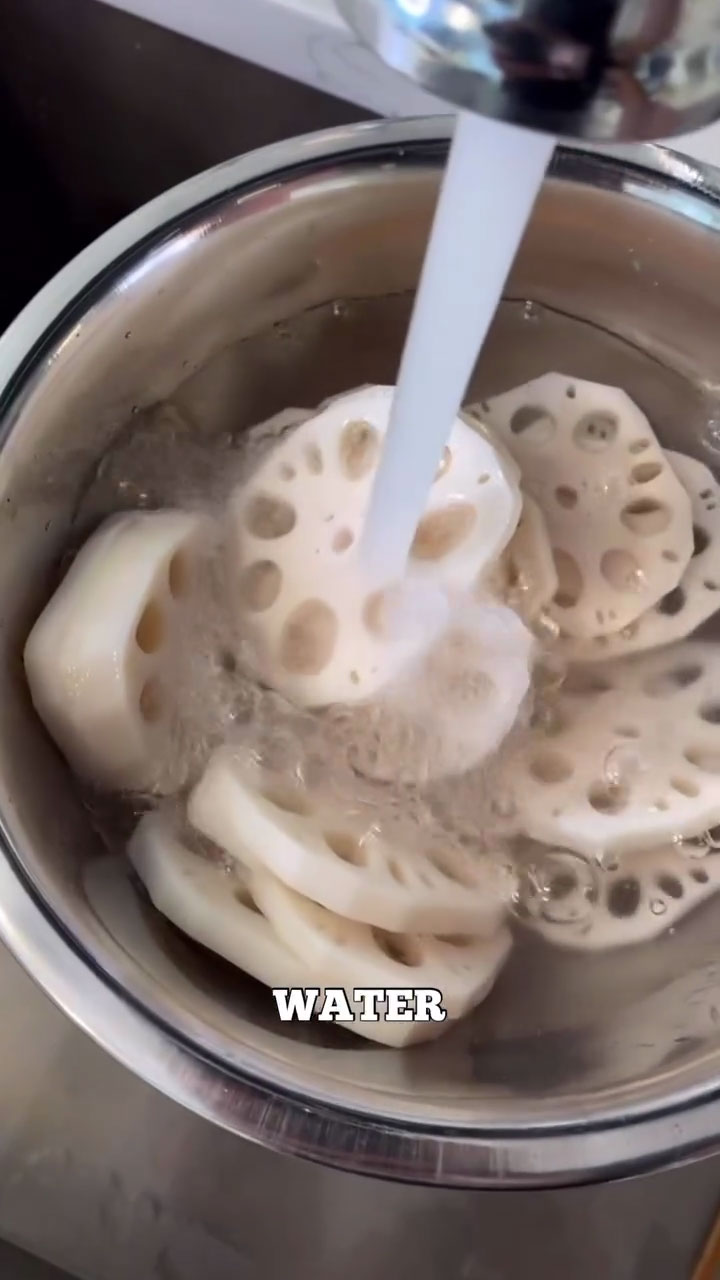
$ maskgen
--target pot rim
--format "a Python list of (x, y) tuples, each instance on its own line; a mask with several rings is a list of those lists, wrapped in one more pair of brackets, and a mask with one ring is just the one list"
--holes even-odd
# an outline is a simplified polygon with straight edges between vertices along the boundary
[[(560, 1185), (623, 1176), (678, 1162), (720, 1147), (720, 1083), (706, 1082), (636, 1106), (623, 1115), (604, 1113), (514, 1127), (471, 1130), (429, 1122), (384, 1119), (294, 1094), (238, 1070), (230, 1072), (200, 1056), (107, 974), (54, 916), (24, 872), (4, 832), (0, 832), (0, 937), (24, 968), (63, 1011), (109, 1053), (163, 1093), (230, 1131), (285, 1153), (299, 1155), (351, 1171), (445, 1186), (508, 1187)], [(439, 117), (413, 120), (365, 122), (283, 141), (217, 166), (160, 195), (105, 233), (55, 276), (25, 308), (0, 339), (0, 407), (13, 403), (19, 386), (40, 373), (39, 356), (78, 301), (100, 285), (129, 256), (192, 211), (251, 185), (318, 163), (385, 149), (448, 143), (453, 121)], [(610, 165), (652, 173), (663, 184), (674, 183), (720, 201), (720, 172), (657, 146), (605, 147), (563, 144), (557, 156), (561, 165), (564, 152), (605, 157)]]

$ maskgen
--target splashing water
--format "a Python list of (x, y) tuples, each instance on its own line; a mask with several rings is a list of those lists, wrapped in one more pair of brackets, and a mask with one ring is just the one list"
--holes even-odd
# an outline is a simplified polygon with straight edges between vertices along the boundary
[(461, 112), (458, 119), (403, 354), (390, 422), (363, 531), (363, 548), (370, 573), (378, 572), (387, 580), (400, 577), (445, 444), (497, 306), (554, 147), (553, 139)]
[(544, 849), (521, 868), (514, 905), (515, 914), (522, 918), (540, 919), (552, 924), (576, 924), (588, 917), (598, 896), (599, 877), (597, 868), (593, 868), (582, 856), (565, 849)]

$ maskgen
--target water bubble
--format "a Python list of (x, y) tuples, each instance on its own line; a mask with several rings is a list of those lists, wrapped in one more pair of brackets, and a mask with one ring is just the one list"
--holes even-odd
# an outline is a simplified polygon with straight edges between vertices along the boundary
[(627, 787), (641, 774), (647, 771), (648, 765), (635, 745), (628, 743), (621, 743), (612, 748), (607, 754), (603, 763), (603, 777), (609, 788)]
[(688, 859), (695, 860), (701, 859), (707, 856), (710, 847), (708, 841), (708, 833), (697, 837), (684, 837), (680, 835), (673, 836), (672, 842), (678, 849), (680, 855)]
[(560, 627), (558, 623), (550, 614), (542, 610), (532, 624), (532, 629), (536, 637), (541, 643), (552, 644), (558, 640), (560, 635)]
[(523, 320), (530, 322), (537, 322), (540, 318), (542, 313), (542, 309), (538, 304), (531, 300), (526, 300), (523, 306), (522, 315)]
[(598, 897), (598, 872), (584, 858), (567, 850), (557, 849), (542, 853), (522, 868), (513, 906), (519, 918), (542, 920), (554, 924), (578, 924), (588, 917)]
[(660, 898), (651, 900), (650, 907), (651, 912), (656, 916), (663, 915), (667, 909), (667, 904)]
[(348, 304), (342, 300), (335, 300), (332, 304), (332, 313), (335, 318), (343, 318), (347, 316), (349, 311)]
[(507, 603), (513, 608), (517, 609), (521, 607), (523, 599), (528, 593), (531, 588), (532, 583), (522, 571), (519, 571), (512, 584), (507, 591)]
[(711, 417), (705, 425), (701, 439), (705, 448), (714, 453), (720, 453), (720, 417)]
[(702, 431), (701, 442), (710, 453), (720, 453), (720, 416), (709, 417)]
[(534, 676), (539, 694), (550, 694), (557, 693), (564, 683), (567, 675), (567, 665), (562, 659), (546, 655), (536, 664)]
[(564, 726), (563, 717), (559, 707), (551, 701), (539, 701), (534, 710), (531, 722), (532, 727), (540, 730), (548, 737), (555, 736), (561, 732)]
[(613, 873), (619, 870), (620, 864), (618, 858), (614, 855), (604, 853), (600, 853), (596, 857), (595, 861), (600, 870), (605, 873)]

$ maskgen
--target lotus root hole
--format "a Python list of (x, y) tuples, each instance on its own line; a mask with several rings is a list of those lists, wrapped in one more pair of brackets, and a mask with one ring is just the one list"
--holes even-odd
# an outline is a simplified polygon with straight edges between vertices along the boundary
[(310, 599), (300, 604), (288, 615), (281, 633), (279, 651), (281, 665), (290, 673), (297, 675), (317, 675), (327, 666), (331, 659), (336, 645), (338, 630), (338, 619), (331, 607), (320, 599)]
[(570, 871), (562, 871), (553, 875), (549, 882), (548, 889), (550, 897), (555, 901), (559, 901), (564, 899), (577, 890), (578, 886), (578, 880), (576, 874)]
[(636, 593), (645, 587), (645, 576), (639, 562), (629, 551), (622, 549), (611, 549), (604, 552), (601, 558), (600, 565), (601, 574), (607, 583), (617, 591), (621, 593)]
[(398, 884), (403, 885), (407, 885), (407, 877), (404, 866), (394, 858), (390, 858), (387, 864), (389, 873)]
[(295, 467), (287, 463), (282, 463), (279, 469), (280, 478), (288, 482), (293, 480), (296, 476), (297, 473)]
[(351, 480), (360, 480), (375, 466), (379, 452), (379, 436), (375, 428), (366, 420), (355, 420), (346, 424), (341, 435), (339, 447), (340, 463), (345, 476)]
[(696, 868), (691, 871), (691, 875), (693, 880), (700, 884), (707, 884), (709, 880), (708, 873), (702, 869)]
[(555, 496), (556, 500), (560, 506), (566, 509), (571, 509), (576, 506), (578, 499), (578, 495), (577, 490), (570, 486), (564, 485), (560, 485), (555, 490)]
[(330, 850), (342, 861), (355, 866), (364, 866), (367, 861), (366, 851), (363, 843), (350, 833), (341, 831), (323, 832), (323, 839)]
[(418, 967), (422, 962), (422, 953), (418, 942), (413, 938), (406, 935), (392, 933), (376, 928), (372, 928), (372, 936), (377, 946), (389, 959), (404, 966), (411, 967)]
[(192, 558), (186, 550), (179, 550), (171, 557), (168, 567), (168, 584), (170, 592), (173, 598), (178, 599), (188, 595), (192, 585)]
[(475, 888), (475, 880), (461, 859), (448, 850), (438, 849), (427, 850), (427, 858), (437, 871), (447, 879), (467, 888)]
[(136, 628), (135, 636), (137, 644), (141, 651), (147, 654), (156, 653), (161, 647), (165, 638), (165, 617), (162, 607), (155, 601), (151, 600), (145, 607), (141, 615)]
[(517, 409), (513, 414), (510, 421), (510, 431), (517, 436), (521, 436), (532, 443), (541, 446), (548, 444), (552, 439), (556, 431), (556, 422), (554, 417), (545, 409), (541, 406), (524, 405)]
[(263, 915), (257, 903), (248, 886), (244, 884), (234, 890), (234, 896), (236, 900), (241, 906), (254, 912), (254, 913)]
[(567, 780), (574, 772), (573, 763), (559, 752), (550, 750), (539, 751), (532, 759), (529, 768), (531, 774), (536, 781), (545, 784), (555, 784)]
[(687, 688), (698, 681), (703, 673), (703, 667), (697, 664), (687, 663), (689, 664), (681, 664), (672, 668), (668, 674), (675, 686), (681, 689)]
[(599, 813), (607, 815), (614, 815), (620, 813), (626, 808), (629, 798), (629, 789), (622, 784), (612, 785), (604, 781), (598, 780), (591, 785), (588, 791), (588, 800), (591, 807)]
[(248, 532), (259, 539), (271, 540), (286, 536), (294, 529), (297, 518), (295, 508), (286, 501), (268, 494), (258, 493), (251, 500), (246, 512), (245, 521)]
[(142, 717), (149, 724), (157, 723), (163, 712), (164, 701), (161, 684), (156, 678), (150, 678), (143, 686), (140, 695), (139, 704)]
[(243, 570), (239, 583), (239, 595), (241, 604), (251, 612), (263, 612), (272, 607), (279, 595), (282, 584), (282, 574), (278, 565), (270, 560), (255, 561)]
[(610, 679), (600, 671), (594, 671), (589, 667), (579, 667), (572, 668), (567, 674), (563, 687), (565, 692), (582, 696), (603, 694), (612, 690), (613, 685)]
[(615, 735), (624, 738), (634, 740), (640, 738), (640, 732), (636, 727), (627, 725), (615, 727), (614, 731)]
[(336, 532), (332, 540), (332, 548), (335, 553), (342, 553), (351, 547), (354, 541), (354, 533), (347, 527), (343, 527)]
[(366, 627), (373, 635), (380, 637), (384, 635), (386, 626), (384, 593), (380, 590), (368, 596), (363, 607), (363, 620)]
[(706, 590), (714, 592), (720, 590), (720, 585), (715, 581), (711, 579), (706, 579), (703, 584)]
[(688, 663), (669, 668), (650, 677), (642, 684), (643, 691), (647, 696), (663, 698), (673, 695), (680, 689), (684, 689), (695, 683), (702, 674), (703, 668), (697, 664)]
[(419, 522), (411, 550), (411, 555), (416, 559), (427, 561), (435, 561), (443, 559), (457, 549), (468, 536), (476, 521), (476, 510), (469, 504), (460, 502), (429, 513)]
[(696, 557), (704, 552), (710, 544), (710, 538), (705, 529), (695, 523), (693, 526), (693, 549), (692, 556)]
[(676, 900), (682, 898), (683, 894), (683, 887), (680, 881), (677, 877), (667, 873), (662, 873), (656, 877), (656, 883), (659, 889), (667, 896)]
[(438, 942), (444, 942), (450, 947), (472, 947), (476, 940), (471, 933), (438, 933)]
[(566, 392), (565, 393), (567, 398), (572, 399), (576, 399), (576, 389), (573, 384), (569, 384), (566, 388)]
[(634, 915), (640, 906), (641, 896), (640, 885), (637, 879), (629, 876), (615, 881), (610, 888), (607, 898), (607, 905), (609, 913), (616, 918), (628, 918)]
[(649, 461), (636, 464), (631, 471), (631, 481), (633, 484), (640, 485), (652, 482), (662, 474), (663, 466), (661, 462), (655, 461)]
[(695, 798), (700, 794), (700, 790), (696, 783), (689, 779), (684, 777), (674, 777), (670, 779), (670, 786), (677, 792), (687, 798)]
[(307, 798), (299, 789), (289, 786), (278, 785), (269, 786), (263, 790), (263, 796), (267, 802), (284, 812), (300, 816), (307, 816), (311, 811), (311, 806)]
[(668, 527), (672, 518), (671, 510), (663, 503), (653, 498), (640, 498), (628, 503), (621, 512), (621, 521), (629, 530), (643, 537), (652, 537), (664, 532)]
[(666, 593), (658, 603), (656, 608), (659, 613), (665, 616), (675, 616), (681, 612), (685, 605), (686, 601), (686, 596), (684, 590), (679, 586)]
[(560, 548), (553, 548), (553, 556), (558, 579), (558, 587), (554, 599), (555, 603), (559, 608), (566, 609), (572, 608), (578, 603), (583, 591), (583, 580), (581, 571), (574, 557), (566, 551)]
[(573, 441), (578, 448), (587, 452), (601, 452), (610, 447), (616, 439), (618, 432), (618, 422), (616, 417), (611, 413), (599, 411), (586, 414), (577, 422), (573, 430)]
[(313, 443), (306, 446), (304, 452), (305, 463), (309, 472), (314, 475), (322, 474), (324, 466), (322, 453), (318, 445)]
[(632, 442), (629, 446), (629, 452), (635, 455), (639, 454), (647, 450), (651, 444), (651, 440), (647, 438), (641, 438)]
[(710, 724), (716, 725), (720, 725), (720, 702), (716, 701), (709, 701), (704, 703), (700, 706), (699, 713), (700, 718)]
[(720, 774), (720, 750), (716, 750), (699, 745), (691, 745), (684, 753), (685, 759), (692, 765), (702, 772), (715, 775)]

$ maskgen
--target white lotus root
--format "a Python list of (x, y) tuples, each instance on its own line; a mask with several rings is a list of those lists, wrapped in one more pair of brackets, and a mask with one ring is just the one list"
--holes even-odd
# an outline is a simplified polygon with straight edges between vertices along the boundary
[(518, 487), (521, 483), (521, 470), (513, 455), (508, 449), (501, 435), (494, 431), (489, 425), (485, 411), (486, 407), (483, 401), (461, 407), (459, 416), (486, 440), (500, 457), (507, 475)]
[(498, 562), (496, 570), (491, 572), (489, 582), (494, 592), (510, 605), (529, 623), (536, 621), (551, 604), (558, 589), (559, 582), (546, 522), (541, 509), (531, 496), (524, 494), (520, 519), (514, 534)]
[(487, 417), (492, 429), (501, 434), (522, 468), (523, 486), (537, 499), (547, 521), (559, 582), (551, 612), (565, 635), (585, 637), (614, 633), (629, 625), (676, 587), (693, 554), (691, 502), (657, 441), (645, 416), (622, 390), (557, 374), (548, 374), (487, 402)]
[[(249, 872), (236, 862), (231, 867), (206, 859), (179, 840), (171, 825), (157, 814), (149, 814), (142, 821), (131, 838), (128, 854), (156, 909), (184, 933), (268, 987), (319, 987), (321, 992), (328, 981), (327, 974), (314, 972), (278, 937), (255, 896)], [(387, 1023), (383, 1020), (376, 1023), (351, 1022), (342, 1025), (362, 1036), (400, 1048), (443, 1031), (443, 1023)], [(360, 974), (354, 986), (364, 984)]]
[(193, 850), (180, 836), (174, 820), (158, 811), (145, 816), (136, 827), (128, 846), (128, 856), (156, 908), (186, 933), (269, 986), (300, 985), (304, 976), (294, 956), (279, 943), (265, 918), (258, 912), (250, 890), (249, 874), (240, 864), (211, 859)]
[(366, 387), (333, 400), (279, 443), (248, 482), (237, 490), (232, 501), (232, 553), (244, 634), (250, 636), (260, 676), (299, 704), (317, 706), (368, 699), (433, 642), (443, 625), (443, 593), (469, 589), (510, 540), (520, 514), (520, 492), (490, 442), (462, 421), (456, 421), (441, 460), (425, 514), (418, 527), (401, 596), (383, 595), (388, 583), (369, 580), (360, 562), (359, 541), (395, 388)]
[(537, 727), (507, 765), (507, 781), (514, 794), (521, 826), (530, 837), (590, 855), (647, 848), (679, 836), (692, 836), (720, 822), (720, 651), (715, 645), (688, 641), (659, 652), (571, 670), (558, 697), (550, 734)]
[(551, 897), (546, 907), (551, 918), (539, 916), (527, 922), (530, 927), (555, 945), (578, 950), (597, 950), (621, 947), (648, 941), (662, 934), (720, 888), (720, 856), (709, 854), (698, 856), (699, 851), (691, 846), (674, 843), (647, 851), (626, 855), (597, 875), (597, 890), (592, 900), (578, 895), (576, 913), (571, 906), (564, 910), (564, 897), (571, 898), (572, 890), (569, 884), (561, 883), (561, 895), (555, 903)]
[(442, 1002), (450, 1020), (460, 1018), (485, 998), (509, 952), (511, 943), (508, 931), (502, 928), (490, 938), (459, 934), (440, 937), (409, 933), (391, 933), (343, 918), (289, 889), (275, 878), (262, 873), (252, 882), (256, 898), (281, 939), (312, 971), (323, 974), (325, 983), (351, 989), (361, 984), (384, 988), (400, 987), (431, 988), (442, 992)]
[(582, 640), (567, 638), (561, 641), (559, 651), (571, 661), (593, 661), (658, 647), (686, 637), (694, 631), (720, 607), (720, 487), (711, 472), (704, 464), (689, 456), (667, 450), (666, 457), (690, 498), (692, 511), (694, 547), (692, 557), (678, 585), (633, 623), (614, 634)]
[(35, 709), (75, 771), (97, 784), (116, 789), (152, 788), (168, 750), (179, 633), (183, 619), (193, 607), (198, 562), (209, 536), (209, 522), (199, 516), (168, 510), (119, 514), (106, 520), (84, 545), (30, 633), (24, 652), (25, 668)]
[(498, 928), (515, 884), (510, 871), (487, 856), (475, 857), (464, 850), (437, 845), (410, 849), (390, 843), (373, 828), (371, 814), (341, 811), (304, 789), (282, 784), (260, 768), (249, 769), (229, 748), (217, 750), (187, 804), (190, 824), (234, 858), (255, 868), (268, 870), (287, 885), (340, 915), (393, 931), (490, 934)]
[[(268, 987), (319, 987), (321, 999), (326, 986), (347, 986), (350, 1008), (356, 1012), (361, 1008), (350, 996), (352, 987), (377, 986), (378, 969), (383, 965), (388, 987), (416, 981), (401, 962), (390, 957), (394, 941), (398, 949), (418, 945), (428, 949), (435, 962), (432, 972), (438, 988), (449, 969), (456, 988), (461, 984), (455, 968), (443, 961), (443, 950), (455, 959), (451, 943), (377, 932), (378, 941), (360, 957), (353, 946), (356, 928), (366, 928), (325, 913), (323, 922), (316, 925), (316, 952), (322, 953), (329, 918), (333, 921), (335, 937), (345, 927), (351, 950), (344, 962), (315, 963), (301, 958), (301, 950), (311, 957), (314, 923), (304, 921), (303, 898), (282, 886), (267, 872), (252, 874), (238, 862), (227, 865), (198, 854), (179, 837), (172, 821), (157, 812), (142, 819), (129, 843), (128, 854), (157, 911), (188, 936)], [(399, 1048), (438, 1036), (447, 1028), (447, 1021), (389, 1022), (383, 1018), (380, 1004), (380, 1020), (341, 1024), (360, 1036)], [(479, 1000), (486, 993), (511, 944), (504, 930), (489, 942), (471, 942), (460, 937), (455, 940), (456, 951), (465, 950), (483, 966), (473, 984)], [(288, 906), (302, 919), (301, 945), (287, 946), (280, 934), (287, 931)], [(342, 968), (347, 959), (360, 960), (350, 970)], [(274, 918), (282, 915), (282, 929), (275, 929)]]
[(366, 707), (359, 708), (360, 721), (353, 763), (366, 776), (386, 781), (422, 782), (467, 772), (480, 764), (500, 746), (515, 722), (530, 686), (530, 669), (534, 646), (533, 638), (513, 609), (493, 604), (477, 604), (458, 609), (430, 653)]

